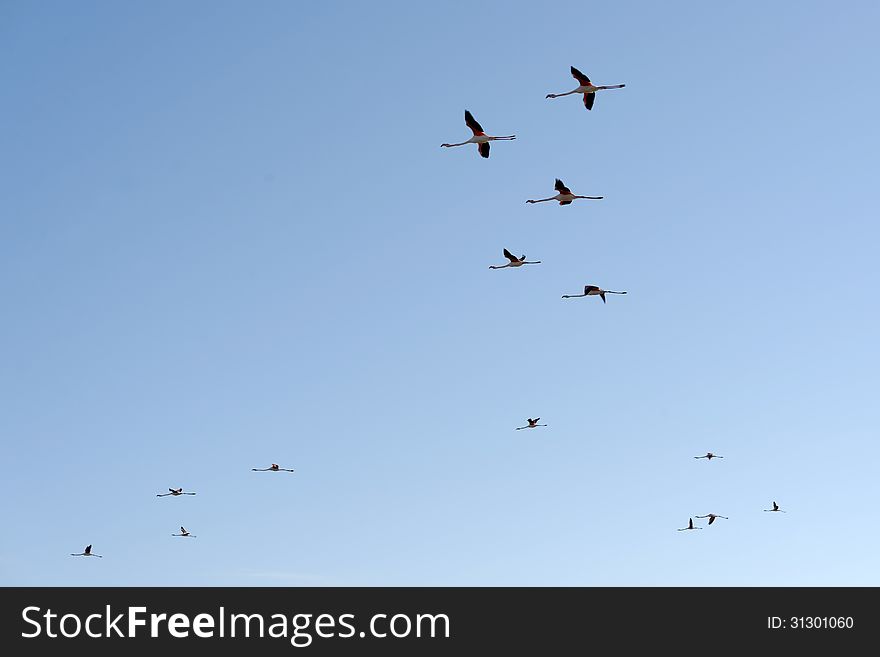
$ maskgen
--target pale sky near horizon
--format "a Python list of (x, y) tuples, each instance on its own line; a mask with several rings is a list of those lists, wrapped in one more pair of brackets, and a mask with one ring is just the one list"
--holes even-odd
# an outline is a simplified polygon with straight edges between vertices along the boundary
[[(227, 585), (880, 586), (880, 532), (876, 524), (880, 358), (878, 346), (877, 76), (876, 3), (526, 2), (81, 2), (0, 1), (0, 200), (0, 358), (0, 432), (3, 455), (0, 585)], [(517, 134), (480, 159), (475, 147), (439, 148), (468, 138), (465, 108), (492, 134)], [(572, 64), (600, 84), (626, 83), (622, 90), (600, 92), (590, 113), (578, 97), (544, 98), (574, 88)], [(605, 196), (565, 207), (524, 201), (551, 196), (556, 176), (579, 194)], [(543, 264), (492, 272), (506, 248)], [(676, 532), (692, 517), (712, 512), (730, 517), (700, 531)], [(626, 296), (571, 299), (586, 283), (629, 292)], [(70, 558), (90, 542), (103, 559)], [(274, 462), (296, 473), (251, 473)], [(155, 497), (179, 485), (197, 496)], [(515, 432), (531, 416), (548, 427)], [(182, 524), (198, 538), (171, 538)], [(787, 514), (761, 512), (776, 500)], [(710, 450), (725, 459), (694, 460)]]

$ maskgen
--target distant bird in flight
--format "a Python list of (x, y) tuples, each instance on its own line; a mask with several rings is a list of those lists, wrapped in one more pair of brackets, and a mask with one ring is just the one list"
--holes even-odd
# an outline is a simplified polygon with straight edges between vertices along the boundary
[(92, 545), (87, 545), (82, 553), (71, 553), (71, 556), (98, 557), (102, 559), (102, 555), (99, 555), (92, 553)]
[(563, 182), (558, 177), (555, 181), (555, 188), (559, 193), (554, 196), (546, 198), (534, 200), (528, 200), (525, 202), (531, 204), (556, 200), (561, 205), (570, 205), (574, 199), (581, 199), (600, 200), (604, 198), (603, 196), (586, 196), (574, 195), (569, 188), (565, 186)]
[(714, 454), (711, 452), (707, 452), (705, 455), (692, 457), (698, 459), (706, 458), (706, 459), (710, 460), (713, 458), (725, 458), (722, 456)]
[(185, 537), (190, 537), (194, 538), (197, 536), (193, 535), (182, 526), (180, 528), (180, 533), (178, 534), (172, 534), (172, 536)]
[(687, 527), (683, 528), (680, 528), (676, 531), (681, 531), (697, 529), (702, 529), (702, 527), (698, 527), (694, 526), (692, 518), (689, 518), (689, 523)]
[(183, 488), (172, 489), (174, 488), (168, 488), (169, 492), (162, 494), (157, 494), (158, 497), (168, 496), (191, 495), (195, 495), (195, 492), (183, 492)]
[(293, 469), (280, 468), (278, 464), (273, 463), (269, 468), (258, 469), (256, 468), (252, 468), (252, 471), (268, 471), (277, 472), (281, 471), (290, 472), (294, 472)]
[(513, 140), (517, 137), (515, 135), (507, 136), (490, 136), (485, 134), (482, 127), (474, 118), (470, 112), (466, 109), (465, 114), (465, 122), (473, 133), (473, 137), (461, 143), (443, 143), (440, 147), (454, 147), (472, 143), (477, 144), (480, 155), (485, 158), (489, 158), (490, 148), (489, 141), (504, 140)]
[(542, 426), (548, 426), (545, 424), (538, 424), (540, 418), (527, 418), (527, 426), (517, 427), (516, 430), (518, 430), (534, 428)]
[(769, 511), (770, 512), (781, 512), (786, 513), (785, 511), (781, 510), (777, 503), (773, 501), (771, 509), (764, 509), (765, 512)]
[(503, 254), (510, 262), (507, 264), (500, 266), (489, 266), (490, 269), (498, 269), (512, 267), (519, 267), (526, 264), (540, 264), (542, 261), (525, 261), (526, 256), (524, 255), (518, 258), (511, 253), (508, 249), (504, 248), (503, 250)]
[(554, 98), (579, 93), (584, 94), (583, 101), (587, 110), (591, 110), (593, 106), (595, 98), (595, 92), (599, 90), (616, 89), (625, 87), (625, 84), (599, 86), (593, 85), (589, 78), (577, 69), (572, 66), (570, 70), (573, 77), (579, 82), (579, 86), (575, 89), (568, 92), (557, 94), (547, 94), (545, 98)]
[(618, 294), (623, 295), (628, 293), (625, 291), (617, 291), (605, 290), (593, 285), (586, 285), (583, 294), (573, 295), (563, 295), (562, 299), (592, 296), (600, 296), (604, 304), (606, 301), (605, 294)]
[(694, 517), (701, 518), (708, 518), (708, 525), (710, 525), (714, 522), (716, 518), (728, 519), (727, 517), (716, 514), (710, 513), (706, 515), (698, 515)]

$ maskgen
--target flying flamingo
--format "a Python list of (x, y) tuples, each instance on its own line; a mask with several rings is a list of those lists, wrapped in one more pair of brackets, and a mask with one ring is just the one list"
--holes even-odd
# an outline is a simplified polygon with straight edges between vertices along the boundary
[(599, 295), (605, 304), (606, 301), (605, 294), (627, 294), (627, 291), (617, 291), (605, 290), (593, 285), (586, 285), (584, 288), (584, 293), (576, 295), (563, 295), (562, 299)]
[(511, 253), (508, 249), (504, 248), (503, 250), (503, 254), (510, 262), (502, 266), (489, 266), (490, 269), (498, 269), (510, 267), (519, 267), (526, 264), (540, 264), (542, 261), (525, 261), (526, 256), (524, 255), (518, 258)]
[(712, 524), (716, 518), (728, 519), (727, 517), (716, 514), (710, 513), (706, 515), (698, 515), (694, 517), (701, 518), (709, 518), (708, 525)]
[(603, 196), (582, 196), (573, 194), (569, 188), (565, 186), (561, 179), (555, 178), (555, 188), (559, 193), (554, 196), (542, 199), (532, 200), (525, 201), (531, 204), (556, 200), (561, 205), (570, 205), (574, 199), (581, 199), (600, 200), (604, 198)]
[(273, 463), (269, 468), (258, 469), (256, 468), (252, 468), (252, 471), (269, 471), (276, 472), (280, 471), (293, 472), (295, 471), (292, 469), (280, 468), (278, 464)]
[(193, 535), (182, 526), (180, 528), (180, 533), (178, 534), (172, 534), (172, 536), (185, 537), (191, 537), (195, 538), (197, 536)]
[(777, 503), (773, 500), (773, 505), (771, 509), (764, 509), (763, 511), (768, 512), (766, 511), (773, 512), (781, 512), (786, 513), (786, 511), (781, 510)]
[(193, 495), (197, 494), (194, 492), (183, 492), (183, 488), (172, 489), (174, 488), (168, 488), (169, 492), (162, 494), (157, 494), (158, 497), (166, 496)]
[(477, 144), (480, 155), (485, 158), (489, 158), (490, 146), (489, 141), (502, 140), (513, 140), (517, 137), (515, 135), (507, 136), (490, 136), (485, 134), (482, 127), (474, 118), (470, 112), (466, 109), (465, 114), (465, 122), (473, 133), (473, 137), (464, 142), (451, 144), (447, 143), (441, 144), (441, 147), (454, 147), (472, 143)]
[(724, 458), (723, 456), (717, 455), (711, 452), (707, 452), (705, 455), (692, 457), (698, 459), (706, 458), (706, 459), (710, 460), (713, 458)]
[(698, 527), (693, 524), (693, 519), (689, 517), (689, 522), (688, 527), (682, 528), (677, 529), (677, 531), (691, 530), (696, 529), (702, 529), (702, 527)]
[(517, 427), (516, 430), (529, 429), (538, 427), (543, 426), (548, 426), (545, 424), (538, 424), (539, 418), (527, 418), (527, 426)]
[(98, 557), (102, 559), (102, 555), (99, 555), (92, 553), (92, 545), (87, 545), (82, 553), (71, 553), (71, 556)]
[(591, 110), (595, 99), (595, 92), (599, 90), (624, 88), (626, 84), (599, 86), (593, 85), (588, 77), (572, 66), (571, 71), (572, 76), (579, 82), (579, 86), (575, 89), (566, 93), (554, 94), (547, 94), (546, 98), (554, 98), (579, 93), (584, 93), (583, 101), (587, 110)]

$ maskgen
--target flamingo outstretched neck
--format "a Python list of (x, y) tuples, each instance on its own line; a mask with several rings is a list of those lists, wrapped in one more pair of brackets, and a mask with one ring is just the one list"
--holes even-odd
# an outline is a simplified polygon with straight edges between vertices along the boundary
[(687, 527), (684, 528), (680, 528), (676, 531), (681, 531), (698, 529), (702, 529), (702, 527), (698, 527), (694, 525), (693, 520), (692, 518), (689, 518), (689, 522)]
[(594, 85), (589, 78), (573, 66), (570, 69), (572, 75), (579, 83), (578, 87), (570, 91), (562, 93), (549, 93), (544, 98), (556, 98), (579, 93), (583, 95), (584, 106), (588, 110), (592, 110), (595, 99), (595, 92), (601, 90), (617, 89), (624, 88), (626, 84), (604, 85)]
[(628, 293), (625, 291), (619, 291), (605, 290), (593, 285), (587, 285), (584, 289), (584, 293), (575, 295), (563, 295), (562, 299), (592, 296), (598, 296), (602, 299), (603, 303), (606, 303), (605, 294), (613, 294), (624, 295)]
[(253, 468), (250, 470), (255, 471), (262, 472), (266, 471), (277, 472), (283, 471), (284, 472), (294, 472), (293, 469), (282, 468), (277, 464), (272, 463), (269, 468)]
[(701, 518), (708, 518), (708, 525), (710, 525), (718, 518), (728, 519), (728, 517), (712, 513), (704, 515), (698, 515), (694, 517)]
[(95, 557), (102, 558), (102, 555), (99, 555), (92, 552), (92, 544), (86, 546), (82, 553), (70, 553), (71, 557), (72, 556)]
[(499, 266), (491, 265), (488, 267), (491, 269), (499, 269), (511, 267), (517, 267), (528, 264), (541, 264), (541, 261), (529, 261), (525, 260), (526, 256), (524, 255), (517, 257), (511, 253), (508, 249), (504, 248), (503, 250), (503, 254), (509, 261), (507, 264)]
[(497, 136), (487, 135), (483, 130), (482, 126), (477, 122), (469, 111), (465, 109), (465, 124), (473, 131), (473, 136), (468, 140), (458, 143), (443, 143), (440, 147), (453, 147), (462, 146), (468, 144), (476, 144), (480, 155), (484, 158), (488, 158), (490, 153), (490, 141), (499, 141), (512, 140), (516, 139), (516, 135), (502, 136)]
[(196, 495), (196, 492), (184, 492), (182, 488), (172, 489), (174, 488), (168, 488), (169, 492), (162, 494), (157, 494), (157, 497), (169, 496), (192, 495)]
[(540, 199), (529, 199), (525, 203), (532, 204), (550, 201), (558, 201), (559, 205), (570, 205), (574, 199), (581, 199), (600, 200), (604, 198), (603, 196), (592, 196), (576, 195), (565, 185), (561, 179), (555, 178), (555, 188), (558, 193), (554, 196)]
[(543, 426), (549, 426), (546, 424), (538, 424), (540, 418), (527, 418), (527, 425), (515, 428), (518, 430), (529, 429)]

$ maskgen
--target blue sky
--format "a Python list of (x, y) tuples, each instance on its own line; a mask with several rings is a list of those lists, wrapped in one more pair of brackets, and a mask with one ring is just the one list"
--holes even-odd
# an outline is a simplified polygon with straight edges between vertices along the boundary
[[(877, 165), (876, 4), (839, 3), (487, 3), (95, 2), (77, 3), (0, 3), (0, 120), (0, 294), (3, 300), (0, 426), (4, 462), (0, 580), (4, 585), (846, 585), (880, 585), (876, 523), (878, 442)], [(545, 94), (573, 89), (572, 64), (601, 84), (626, 83), (626, 89), (601, 93), (590, 113), (576, 96), (547, 100)], [(492, 134), (517, 134), (482, 160), (474, 147), (438, 148), (467, 138), (465, 108)], [(578, 193), (606, 197), (567, 205), (523, 203), (552, 194), (556, 176)], [(628, 292), (628, 296), (560, 300), (589, 283)], [(711, 512), (730, 516), (699, 532), (675, 532), (692, 516)], [(496, 271), (505, 247), (542, 265)], [(154, 497), (172, 485), (198, 492), (195, 497)], [(69, 558), (90, 542), (103, 560)], [(532, 431), (513, 430), (535, 415), (550, 426)], [(275, 461), (295, 474), (252, 473)], [(182, 524), (199, 538), (171, 538)], [(776, 499), (788, 514), (762, 513)], [(724, 460), (693, 460), (711, 450)]]

